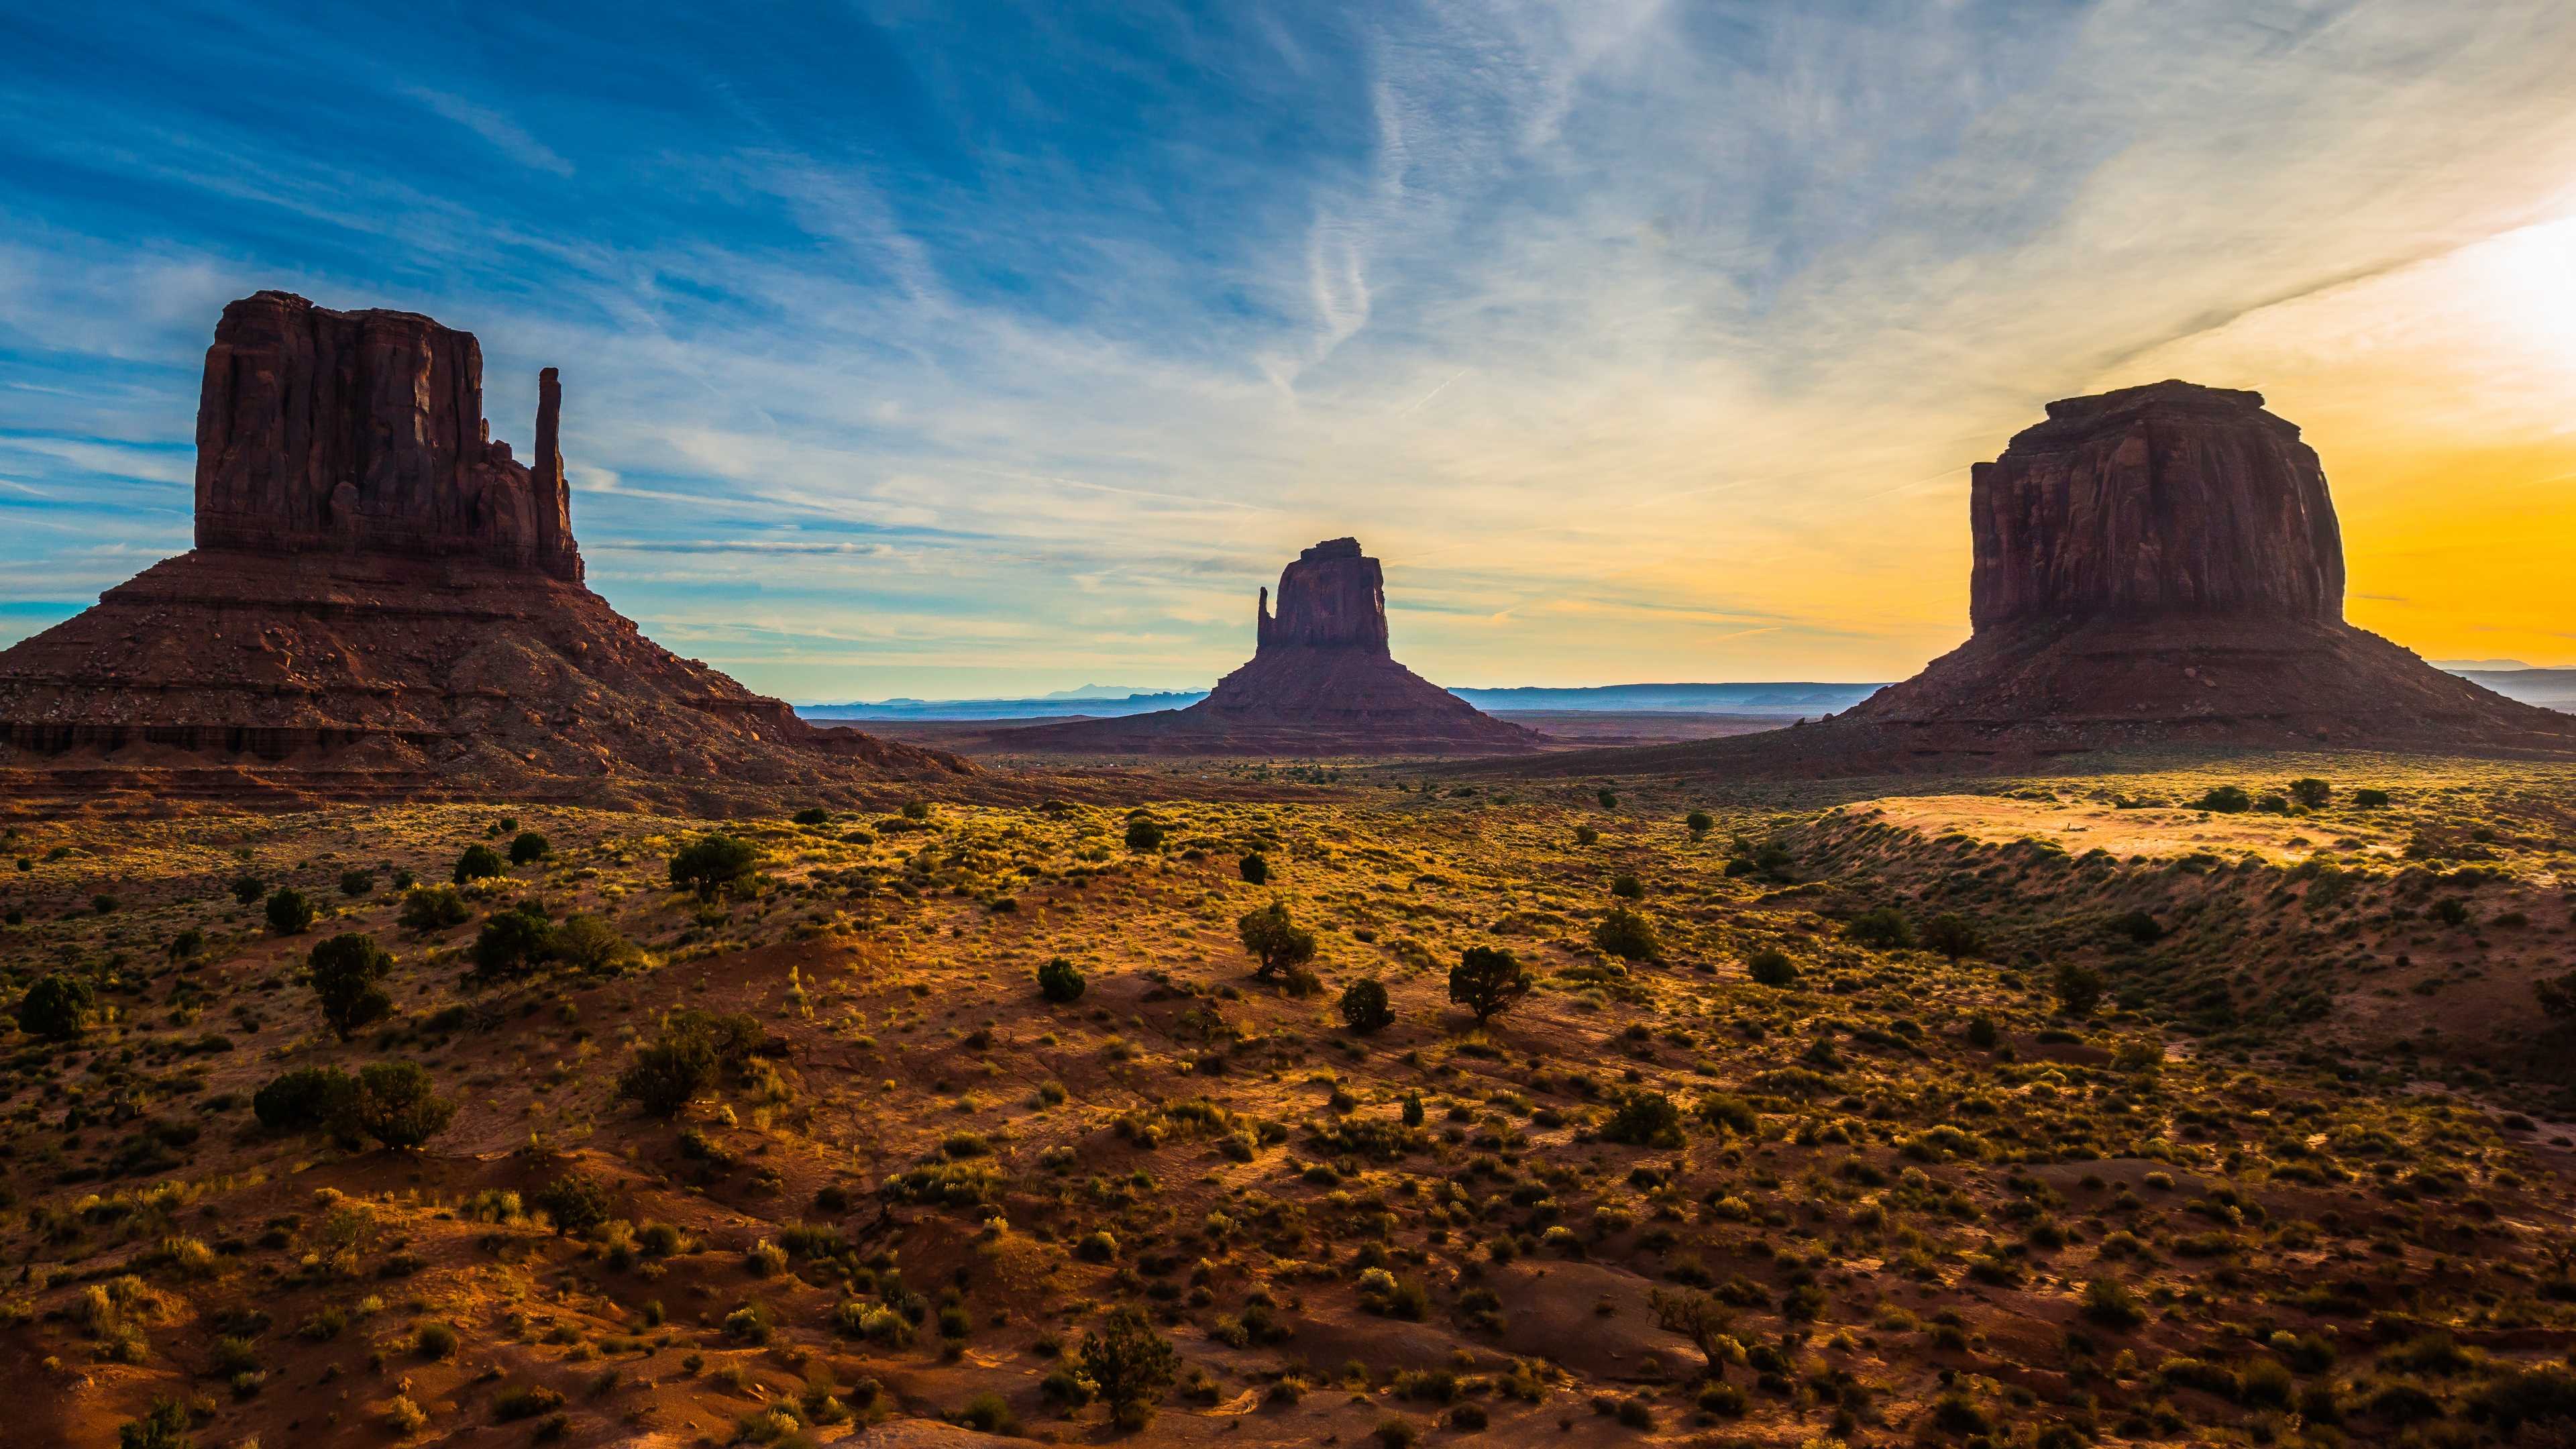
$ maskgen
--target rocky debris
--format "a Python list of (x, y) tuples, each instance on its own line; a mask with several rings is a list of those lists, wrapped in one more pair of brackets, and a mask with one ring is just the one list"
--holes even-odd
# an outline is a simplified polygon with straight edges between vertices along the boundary
[(2025, 771), (2058, 757), (2171, 745), (2502, 751), (2549, 757), (2576, 757), (2576, 717), (2517, 702), (2427, 664), (2410, 651), (2342, 620), (2343, 567), (2339, 528), (2320, 462), (2293, 425), (2263, 410), (2261, 395), (2172, 381), (2048, 404), (2049, 420), (2016, 436), (2000, 459), (1975, 467), (1971, 496), (1973, 634), (1965, 644), (1837, 717), (1706, 743), (1550, 757), (1545, 773), (1717, 770), (1730, 774), (1826, 778), (1888, 773)]
[(1186, 709), (1012, 730), (1007, 748), (1034, 753), (1303, 756), (1484, 754), (1522, 752), (1542, 747), (1542, 736), (1488, 716), (1391, 659), (1380, 561), (1364, 555), (1356, 538), (1342, 538), (1304, 550), (1281, 574), (1276, 618), (1270, 613), (1268, 590), (1259, 595), (1255, 657), (1220, 681), (1208, 698)]
[(286, 293), (264, 292), (227, 306), (207, 361), (199, 424), (197, 548), (102, 594), (99, 605), (0, 654), (0, 770), (18, 793), (75, 777), (166, 794), (240, 794), (251, 778), (292, 777), (295, 791), (337, 798), (431, 798), (493, 794), (722, 809), (732, 789), (793, 789), (817, 798), (863, 797), (887, 780), (937, 781), (974, 773), (960, 757), (800, 721), (787, 705), (655, 644), (587, 587), (571, 529), (559, 438), (562, 392), (555, 368), (540, 374), (535, 470), (516, 463), (482, 418), (480, 349), (474, 337), (409, 312), (333, 312)]
[(2199, 614), (2315, 621), (2340, 621), (2344, 579), (2339, 531), (2319, 459), (2294, 425), (2263, 410), (2261, 394), (2168, 381), (2048, 404), (2048, 420), (2015, 436), (2002, 456), (1971, 470), (1971, 621), (1978, 631), (2019, 620)]

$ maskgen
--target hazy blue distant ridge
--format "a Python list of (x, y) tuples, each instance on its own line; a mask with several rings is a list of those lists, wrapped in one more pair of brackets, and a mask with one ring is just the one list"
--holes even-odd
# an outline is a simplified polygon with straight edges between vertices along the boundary
[[(1575, 710), (1605, 712), (1665, 712), (1813, 716), (1837, 712), (1863, 700), (1881, 686), (1868, 683), (1758, 682), (1643, 684), (1574, 688), (1523, 687), (1454, 689), (1449, 692), (1487, 711)], [(1071, 716), (1110, 717), (1186, 707), (1205, 698), (1207, 691), (1138, 692), (1117, 698), (1097, 697), (1084, 690), (1039, 697), (935, 701), (906, 698), (839, 704), (809, 704), (796, 707), (801, 717), (817, 720), (998, 719)]]

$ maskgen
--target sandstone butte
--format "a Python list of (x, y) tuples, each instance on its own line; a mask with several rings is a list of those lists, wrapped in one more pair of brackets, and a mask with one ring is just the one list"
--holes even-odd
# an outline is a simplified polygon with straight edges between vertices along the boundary
[(1454, 755), (1516, 753), (1540, 748), (1541, 736), (1487, 715), (1392, 660), (1380, 560), (1364, 555), (1356, 538), (1341, 538), (1306, 549), (1280, 575), (1277, 616), (1273, 617), (1266, 587), (1256, 603), (1256, 655), (1220, 681), (1208, 698), (1185, 709), (1014, 730), (1005, 737), (1012, 750), (1042, 753), (1238, 756)]
[(1821, 723), (1697, 744), (1550, 756), (1548, 774), (1697, 770), (1749, 776), (1834, 777), (1903, 772), (2021, 771), (2052, 758), (2165, 745), (2478, 751), (2556, 758), (2576, 757), (2576, 718), (2516, 702), (2429, 665), (2409, 650), (2344, 621), (2341, 534), (2320, 460), (2293, 424), (2264, 410), (2261, 394), (2169, 381), (2047, 404), (2047, 420), (2016, 435), (2000, 458), (1971, 470), (1971, 638), (1918, 674)]
[(585, 585), (558, 440), (562, 395), (555, 368), (540, 374), (534, 467), (517, 461), (484, 418), (479, 342), (417, 313), (327, 310), (286, 292), (264, 291), (226, 306), (206, 359), (197, 428), (194, 550), (152, 566), (77, 616), (0, 653), (0, 783), (16, 795), (132, 791), (164, 796), (398, 798), (488, 796), (725, 810), (728, 793), (765, 788), (860, 800), (893, 781), (937, 782), (974, 773), (958, 757), (803, 722), (785, 705), (653, 642)]

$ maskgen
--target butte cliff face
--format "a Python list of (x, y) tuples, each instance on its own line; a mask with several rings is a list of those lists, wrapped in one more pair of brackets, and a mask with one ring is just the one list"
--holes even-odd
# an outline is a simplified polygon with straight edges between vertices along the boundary
[(1275, 618), (1265, 588), (1257, 601), (1255, 657), (1220, 681), (1207, 699), (1184, 710), (1015, 730), (1007, 737), (1013, 749), (1032, 752), (1269, 756), (1422, 755), (1515, 753), (1539, 748), (1539, 736), (1492, 718), (1406, 669), (1391, 657), (1381, 566), (1351, 537), (1305, 549), (1282, 573)]
[(971, 769), (952, 756), (804, 723), (784, 704), (654, 643), (588, 588), (571, 528), (558, 434), (563, 394), (554, 368), (538, 378), (536, 467), (519, 464), (484, 421), (480, 349), (474, 337), (409, 312), (333, 312), (286, 293), (264, 292), (227, 306), (207, 358), (198, 427), (196, 548), (102, 594), (99, 605), (0, 654), (0, 774), (20, 793), (113, 789), (169, 794), (427, 798), (479, 795), (724, 807), (748, 788), (864, 795), (871, 781), (953, 777)]
[(2015, 436), (2001, 457), (1972, 470), (1971, 639), (1915, 676), (1824, 722), (1704, 744), (1553, 757), (1547, 769), (1581, 773), (1613, 769), (1720, 769), (1732, 774), (1843, 776), (1912, 771), (2026, 770), (2053, 757), (2171, 744), (2516, 751), (2555, 756), (2576, 752), (2576, 718), (2516, 702), (2428, 665), (2410, 651), (2342, 621), (2344, 578), (2340, 531), (2321, 465), (2294, 425), (2264, 410), (2261, 395), (2171, 381), (2048, 404), (2046, 421)]

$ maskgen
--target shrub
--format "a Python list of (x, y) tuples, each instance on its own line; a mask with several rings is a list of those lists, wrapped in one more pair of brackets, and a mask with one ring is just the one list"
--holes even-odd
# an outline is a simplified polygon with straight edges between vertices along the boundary
[(2055, 973), (2052, 989), (2062, 1010), (2069, 1015), (2080, 1018), (2089, 1016), (2099, 1003), (2105, 989), (2105, 982), (2098, 971), (2072, 961), (2060, 964)]
[(273, 1130), (304, 1130), (329, 1123), (345, 1097), (355, 1090), (356, 1080), (335, 1068), (314, 1066), (287, 1071), (256, 1090), (252, 1103), (255, 1115), (263, 1127)]
[(1967, 1024), (1966, 1035), (1970, 1044), (1980, 1050), (1993, 1051), (2000, 1042), (2000, 1032), (1991, 1017), (1980, 1014), (1971, 1018)]
[(1652, 1432), (1657, 1426), (1657, 1420), (1651, 1406), (1642, 1398), (1632, 1397), (1618, 1402), (1615, 1414), (1616, 1420), (1623, 1426), (1642, 1432)]
[(1275, 898), (1268, 906), (1247, 913), (1238, 920), (1239, 936), (1246, 950), (1257, 959), (1256, 978), (1266, 978), (1301, 968), (1315, 956), (1317, 944), (1313, 931), (1295, 925), (1284, 902)]
[(1483, 1432), (1489, 1425), (1489, 1413), (1482, 1405), (1469, 1402), (1455, 1405), (1448, 1411), (1447, 1422), (1453, 1432)]
[(1257, 852), (1245, 855), (1238, 862), (1239, 873), (1243, 881), (1258, 886), (1266, 883), (1269, 877), (1269, 868), (1265, 857)]
[(2146, 1322), (2148, 1313), (2126, 1286), (2115, 1278), (2103, 1277), (2089, 1281), (2081, 1297), (2080, 1312), (2088, 1319), (2107, 1326), (2122, 1329), (2132, 1329)]
[(452, 871), (452, 884), (462, 885), (474, 880), (505, 877), (508, 870), (501, 856), (487, 845), (478, 843), (470, 846), (461, 855)]
[(1596, 798), (1601, 807), (1605, 809), (1617, 809), (1619, 802), (1619, 797), (1612, 791), (1605, 787), (1597, 792)]
[(328, 939), (308, 952), (307, 967), (321, 1016), (343, 1042), (351, 1038), (357, 1031), (392, 1014), (395, 1006), (390, 995), (378, 984), (389, 974), (395, 959), (366, 934), (346, 933)]
[(480, 980), (498, 980), (523, 976), (553, 955), (557, 944), (554, 929), (544, 917), (525, 902), (509, 910), (497, 913), (484, 921), (473, 946), (474, 966), (470, 975)]
[(182, 930), (174, 935), (165, 949), (168, 956), (173, 959), (182, 959), (202, 954), (206, 948), (206, 938), (202, 930), (193, 927)]
[(2390, 802), (2390, 795), (2386, 790), (2371, 788), (2362, 788), (2354, 790), (2352, 798), (2355, 807), (2366, 809), (2386, 808)]
[(1686, 815), (1684, 823), (1694, 840), (1705, 836), (1714, 826), (1714, 819), (1705, 812), (1694, 811)]
[(2250, 809), (2253, 804), (2251, 796), (2240, 787), (2229, 785), (2214, 788), (2205, 793), (2191, 808), (2218, 813), (2241, 813)]
[(1632, 874), (1622, 874), (1614, 877), (1610, 889), (1612, 895), (1621, 899), (1634, 900), (1642, 900), (1644, 896), (1644, 889), (1639, 878)]
[(442, 887), (408, 889), (398, 916), (398, 925), (417, 934), (450, 928), (466, 921), (471, 913), (463, 897), (453, 887)]
[(375, 877), (365, 870), (354, 869), (343, 872), (339, 879), (339, 887), (346, 897), (363, 897), (372, 893), (375, 887)]
[(95, 993), (87, 981), (79, 977), (57, 972), (46, 975), (28, 989), (17, 1010), (18, 1027), (29, 1034), (63, 1041), (80, 1036), (95, 1008)]
[(418, 1356), (435, 1361), (448, 1359), (457, 1352), (461, 1338), (453, 1327), (443, 1322), (432, 1321), (419, 1325), (414, 1334), (413, 1349)]
[(300, 934), (309, 929), (317, 914), (315, 906), (305, 894), (291, 887), (281, 887), (268, 897), (265, 907), (265, 917), (270, 930), (279, 935)]
[(494, 1396), (492, 1407), (495, 1422), (510, 1422), (543, 1414), (559, 1409), (565, 1401), (563, 1395), (553, 1389), (538, 1385), (518, 1385), (505, 1388)]
[(971, 1398), (957, 1416), (958, 1422), (981, 1433), (1014, 1437), (1019, 1426), (1015, 1416), (999, 1394), (987, 1391)]
[(702, 896), (712, 896), (718, 888), (752, 873), (759, 855), (753, 843), (720, 833), (711, 833), (683, 847), (669, 859), (669, 876), (674, 888), (694, 889)]
[(1109, 1405), (1114, 1423), (1126, 1430), (1142, 1429), (1151, 1420), (1155, 1401), (1176, 1376), (1180, 1358), (1172, 1343), (1154, 1332), (1143, 1311), (1132, 1304), (1111, 1309), (1100, 1332), (1087, 1332), (1078, 1358), (1085, 1378), (1096, 1385), (1100, 1397)]
[(1795, 983), (1799, 973), (1791, 958), (1776, 949), (1766, 948), (1755, 951), (1746, 961), (1747, 976), (1755, 983), (1769, 987), (1785, 988)]
[(1857, 944), (1875, 949), (1904, 949), (1913, 946), (1913, 934), (1910, 926), (1901, 913), (1891, 907), (1878, 907), (1862, 913), (1848, 922), (1843, 931), (1844, 938)]
[(1933, 917), (1924, 924), (1921, 939), (1922, 946), (1954, 960), (1982, 956), (1985, 945), (1981, 930), (1969, 918), (1953, 913), (1943, 913)]
[(2523, 1423), (2576, 1418), (2576, 1376), (2557, 1366), (2548, 1365), (2505, 1374), (2482, 1387), (2470, 1401), (2470, 1416), (2483, 1422), (2492, 1422), (2501, 1436), (2509, 1442), (2522, 1442), (2517, 1431)]
[(1372, 1431), (1372, 1436), (1383, 1449), (1409, 1449), (1419, 1437), (1419, 1430), (1411, 1422), (1398, 1418), (1390, 1417), (1381, 1420)]
[(2142, 910), (2134, 910), (2114, 916), (2107, 924), (2110, 930), (2126, 935), (2140, 945), (2151, 945), (2164, 935), (2163, 929), (2153, 916)]
[(267, 888), (264, 878), (254, 875), (246, 874), (235, 878), (228, 887), (238, 904), (247, 906), (261, 899)]
[(520, 866), (548, 858), (552, 855), (550, 844), (545, 836), (533, 831), (523, 831), (514, 838), (509, 848), (508, 857), (512, 866)]
[(1079, 999), (1086, 992), (1086, 981), (1079, 969), (1067, 958), (1059, 956), (1052, 959), (1037, 969), (1036, 980), (1044, 999), (1056, 1003), (1068, 1003)]
[(792, 823), (805, 826), (816, 826), (828, 824), (832, 818), (829, 810), (818, 807), (809, 807), (796, 812), (790, 817)]
[(1599, 842), (1600, 834), (1596, 828), (1589, 826), (1578, 826), (1574, 833), (1578, 846), (1590, 846)]
[(1509, 950), (1483, 946), (1466, 948), (1458, 965), (1452, 968), (1449, 977), (1449, 1000), (1470, 1010), (1480, 1024), (1515, 1006), (1535, 988), (1535, 979)]
[(2470, 919), (2471, 911), (2466, 901), (2457, 897), (2443, 897), (2432, 904), (2427, 913), (2433, 920), (2444, 925), (2457, 926), (2465, 923)]
[(1373, 1033), (1393, 1024), (1396, 1018), (1389, 1004), (1389, 996), (1382, 982), (1372, 978), (1354, 982), (1344, 990), (1337, 1004), (1338, 1013), (1347, 1027), (1356, 1032)]
[(1129, 821), (1124, 838), (1126, 849), (1135, 852), (1150, 852), (1159, 850), (1163, 843), (1165, 834), (1163, 827), (1152, 820), (1142, 818)]
[(369, 1063), (359, 1072), (354, 1090), (342, 1097), (331, 1120), (335, 1133), (353, 1139), (373, 1138), (391, 1150), (412, 1150), (446, 1129), (456, 1110), (454, 1103), (435, 1094), (430, 1073), (412, 1061)]
[(643, 952), (600, 917), (576, 913), (568, 916), (552, 933), (547, 956), (572, 970), (587, 975), (614, 975), (641, 960)]
[(1662, 943), (1651, 922), (1643, 915), (1624, 906), (1617, 906), (1608, 911), (1595, 926), (1591, 934), (1593, 945), (1606, 953), (1630, 960), (1652, 960), (1662, 956)]
[(609, 1220), (612, 1208), (611, 1195), (606, 1185), (587, 1174), (571, 1173), (557, 1178), (534, 1191), (528, 1198), (529, 1205), (546, 1213), (553, 1222), (558, 1235), (585, 1236)]
[(2286, 787), (2290, 798), (2300, 805), (2312, 809), (2323, 809), (2331, 798), (2332, 789), (2327, 781), (2310, 777), (2294, 780)]
[(649, 1113), (666, 1117), (676, 1116), (697, 1094), (716, 1083), (722, 1064), (721, 1050), (703, 1013), (681, 1013), (667, 1019), (655, 1042), (638, 1050), (633, 1061), (616, 1079), (619, 1097), (637, 1102)]
[(1680, 1110), (1665, 1093), (1645, 1090), (1630, 1090), (1622, 1093), (1616, 1107), (1600, 1129), (1601, 1138), (1612, 1142), (1657, 1148), (1680, 1149), (1685, 1143)]
[(145, 1416), (118, 1426), (118, 1449), (189, 1449), (192, 1419), (187, 1407), (177, 1398), (155, 1398)]

